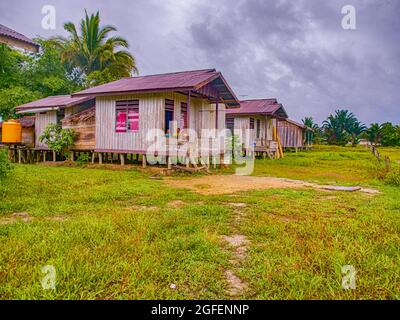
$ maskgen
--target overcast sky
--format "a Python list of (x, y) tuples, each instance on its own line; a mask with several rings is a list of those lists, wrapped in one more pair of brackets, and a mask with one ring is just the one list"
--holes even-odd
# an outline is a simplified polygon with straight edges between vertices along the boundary
[[(136, 58), (141, 75), (194, 69), (215, 68), (222, 72), (240, 99), (276, 97), (285, 107), (290, 117), (297, 121), (308, 115), (320, 122), (337, 108), (348, 108), (366, 123), (390, 121), (400, 123), (400, 0), (333, 0), (329, 1), (313, 0), (288, 1), (270, 0), (112, 0), (71, 0), (67, 1), (37, 0), (0, 0), (0, 23), (10, 27), (30, 37), (64, 35), (63, 23), (67, 21), (77, 22), (83, 17), (85, 7), (89, 12), (100, 10), (102, 24), (111, 24), (118, 28), (118, 33), (129, 41), (131, 51)], [(56, 9), (56, 30), (44, 30), (41, 25), (43, 16), (41, 12), (43, 5), (53, 5)], [(356, 30), (342, 29), (343, 5), (353, 5), (356, 10)]]

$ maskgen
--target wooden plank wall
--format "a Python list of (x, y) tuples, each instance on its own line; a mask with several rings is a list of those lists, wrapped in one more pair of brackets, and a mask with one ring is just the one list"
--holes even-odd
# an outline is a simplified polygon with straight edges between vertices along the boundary
[(301, 148), (304, 146), (303, 137), (303, 129), (297, 126), (286, 121), (278, 121), (278, 133), (280, 137), (282, 146), (285, 148), (290, 147)]
[[(164, 114), (165, 106), (165, 99), (174, 100), (174, 118), (178, 126), (180, 125), (180, 110), (182, 102), (187, 103), (187, 96), (183, 94), (170, 92), (172, 93), (154, 93), (104, 97), (96, 97), (96, 149), (100, 150), (131, 151), (144, 151), (147, 149), (146, 134), (151, 129), (158, 129), (163, 130), (165, 127), (165, 118)], [(115, 102), (118, 100), (134, 100), (139, 99), (139, 132), (115, 133)], [(202, 128), (215, 128), (215, 106), (205, 99), (200, 99), (191, 97), (191, 102), (189, 118), (189, 127), (195, 129), (200, 137)], [(225, 128), (225, 104), (219, 104), (219, 126)]]
[(48, 149), (47, 145), (46, 144), (39, 141), (39, 137), (43, 132), (46, 126), (50, 123), (56, 123), (57, 121), (57, 112), (55, 111), (49, 111), (45, 113), (36, 113), (35, 126), (35, 148), (44, 149)]
[[(246, 131), (250, 128), (250, 118), (254, 118), (254, 131), (250, 138), (250, 142), (256, 142), (257, 146), (266, 145), (268, 141), (273, 139), (273, 119), (263, 116), (236, 116), (234, 122), (235, 120), (234, 126), (235, 130), (241, 130), (242, 134), (242, 139), (244, 139), (244, 135)], [(260, 134), (259, 138), (257, 138), (257, 120), (260, 120)]]
[(68, 128), (73, 130), (77, 136), (75, 143), (70, 149), (77, 150), (94, 150), (96, 145), (96, 141), (95, 136), (96, 126), (94, 121), (87, 121), (76, 124), (72, 125), (63, 125), (63, 128), (67, 129)]
[(31, 126), (33, 127), (28, 127), (22, 128), (22, 144), (29, 148), (34, 148), (35, 144), (35, 127)]

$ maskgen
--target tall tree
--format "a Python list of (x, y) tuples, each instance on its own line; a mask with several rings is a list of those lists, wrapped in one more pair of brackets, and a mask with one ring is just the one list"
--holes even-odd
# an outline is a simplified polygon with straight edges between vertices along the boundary
[(381, 126), (377, 123), (372, 123), (368, 129), (367, 130), (368, 138), (371, 143), (375, 145), (376, 145), (379, 143), (380, 143), (382, 137)]
[(100, 26), (100, 18), (99, 13), (88, 15), (85, 9), (85, 18), (81, 20), (79, 33), (76, 26), (71, 22), (64, 23), (64, 29), (70, 34), (66, 37), (61, 37), (53, 38), (54, 42), (61, 51), (61, 57), (64, 62), (69, 64), (70, 69), (78, 68), (81, 72), (87, 76), (87, 86), (95, 85), (124, 77), (127, 77), (138, 73), (135, 59), (132, 54), (125, 50), (129, 47), (127, 40), (119, 36), (110, 36), (111, 32), (118, 31), (115, 27), (108, 25)]
[(319, 130), (319, 128), (318, 124), (314, 123), (314, 121), (312, 117), (305, 117), (302, 121), (304, 125), (312, 129), (312, 131), (309, 131), (307, 130), (305, 138), (307, 144), (312, 144), (314, 141), (315, 135)]
[(354, 146), (359, 143), (359, 138), (362, 133), (367, 129), (365, 125), (356, 119), (354, 118), (348, 125), (347, 131), (351, 136), (351, 140), (352, 146)]

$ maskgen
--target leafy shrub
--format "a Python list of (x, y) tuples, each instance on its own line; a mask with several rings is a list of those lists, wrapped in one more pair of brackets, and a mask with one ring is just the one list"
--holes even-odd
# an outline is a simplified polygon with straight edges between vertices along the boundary
[(400, 186), (400, 169), (398, 170), (393, 170), (388, 173), (385, 177), (384, 179), (385, 183), (386, 183), (393, 186)]
[(0, 180), (1, 180), (7, 177), (12, 169), (12, 166), (8, 159), (6, 150), (2, 149), (0, 149)]
[(400, 167), (396, 166), (393, 168), (389, 169), (381, 162), (376, 162), (372, 167), (373, 173), (374, 171), (374, 176), (381, 180), (386, 184), (394, 186), (400, 186)]
[(52, 150), (58, 153), (64, 153), (67, 149), (73, 145), (75, 140), (76, 136), (73, 130), (69, 129), (62, 129), (60, 125), (56, 124), (48, 124), (45, 129), (41, 136), (39, 138), (40, 141), (46, 144)]
[(78, 164), (79, 165), (83, 165), (85, 163), (89, 162), (90, 158), (89, 154), (87, 153), (81, 153), (76, 160), (76, 161)]

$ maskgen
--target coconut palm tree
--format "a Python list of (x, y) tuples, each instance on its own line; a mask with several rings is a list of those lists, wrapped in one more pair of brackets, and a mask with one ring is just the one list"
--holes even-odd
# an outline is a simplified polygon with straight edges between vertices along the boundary
[(319, 130), (319, 128), (318, 124), (314, 123), (314, 121), (312, 117), (305, 117), (302, 121), (304, 125), (312, 129), (312, 131), (307, 130), (306, 132), (305, 141), (309, 145), (313, 143), (315, 135)]
[(325, 134), (327, 138), (328, 143), (331, 144), (346, 145), (350, 139), (349, 135), (346, 129), (347, 129), (351, 120), (354, 115), (346, 110), (336, 110), (335, 115), (331, 115), (323, 122), (323, 126)]
[(372, 123), (368, 129), (367, 132), (369, 141), (373, 144), (376, 145), (380, 142), (382, 138), (382, 134), (381, 127), (378, 123)]
[(367, 129), (366, 126), (355, 118), (348, 124), (347, 132), (351, 135), (351, 140), (352, 146), (354, 146), (359, 143), (359, 136)]
[(103, 78), (109, 80), (115, 80), (123, 77), (127, 77), (138, 73), (136, 62), (134, 56), (123, 48), (127, 49), (129, 46), (127, 40), (118, 36), (110, 36), (111, 32), (118, 31), (115, 27), (108, 25), (100, 26), (100, 17), (98, 12), (89, 16), (85, 9), (85, 18), (81, 20), (79, 33), (74, 23), (68, 22), (64, 24), (64, 29), (70, 34), (66, 37), (57, 37), (52, 39), (54, 43), (61, 51), (61, 58), (71, 69), (78, 68), (84, 75), (88, 76), (93, 73), (99, 78)]

